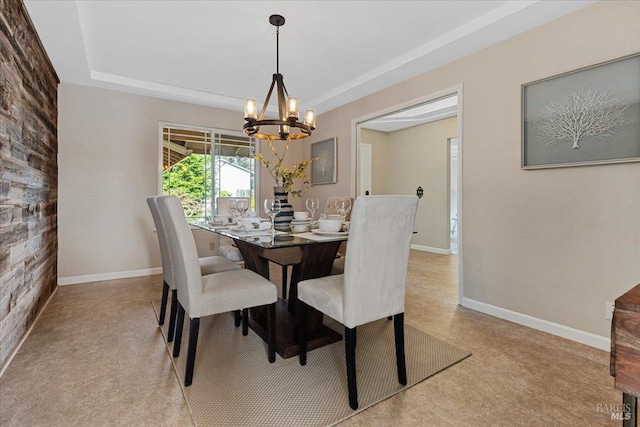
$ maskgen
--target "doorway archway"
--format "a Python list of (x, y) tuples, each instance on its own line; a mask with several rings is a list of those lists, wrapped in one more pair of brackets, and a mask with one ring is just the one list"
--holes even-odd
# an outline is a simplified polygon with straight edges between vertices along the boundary
[[(458, 163), (457, 180), (457, 194), (458, 198), (456, 230), (458, 239), (457, 272), (458, 303), (461, 304), (463, 295), (463, 223), (463, 194), (462, 190), (463, 152), (463, 137), (462, 133), (463, 113), (462, 109), (463, 101), (462, 84), (396, 105), (356, 118), (352, 120), (351, 156), (352, 194), (357, 196), (364, 192), (360, 175), (361, 156), (360, 149), (361, 144), (369, 141), (363, 141), (362, 132), (365, 127), (383, 129), (400, 129), (451, 117), (457, 117), (456, 129), (457, 145)], [(451, 185), (447, 184), (447, 193)], [(452, 105), (451, 99), (456, 100)]]

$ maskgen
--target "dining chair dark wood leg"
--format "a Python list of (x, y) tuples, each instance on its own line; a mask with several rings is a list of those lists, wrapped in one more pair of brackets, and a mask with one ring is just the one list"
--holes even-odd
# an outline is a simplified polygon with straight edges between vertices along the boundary
[(169, 285), (163, 279), (163, 283), (162, 296), (160, 310), (159, 317), (158, 321), (159, 325), (163, 325), (164, 323), (166, 313), (166, 309), (168, 298), (169, 289)]
[(355, 355), (356, 328), (349, 328), (345, 326), (345, 342), (346, 360), (348, 383), (349, 404), (351, 408), (355, 410), (358, 409), (357, 382), (356, 377), (356, 362)]
[(248, 323), (249, 311), (247, 308), (243, 309), (242, 310), (242, 335), (247, 337), (248, 333)]
[(172, 297), (170, 311), (169, 327), (168, 332), (167, 342), (173, 342), (175, 334), (176, 318), (177, 310), (178, 306), (177, 295), (177, 291), (175, 288), (172, 292)]
[(286, 300), (287, 298), (287, 290), (288, 270), (288, 266), (283, 264), (282, 269), (282, 298)]
[(234, 310), (234, 321), (235, 327), (240, 327), (241, 325), (241, 318), (242, 320), (241, 311), (239, 310)]
[(299, 357), (299, 362), (302, 366), (306, 365), (307, 359), (307, 318), (308, 308), (307, 304), (298, 299), (296, 308), (298, 335)]
[(267, 331), (268, 339), (267, 337), (268, 351), (268, 359), (270, 363), (274, 363), (276, 358), (275, 353), (276, 353), (275, 348), (276, 313), (275, 303), (267, 305)]
[(401, 313), (394, 315), (394, 326), (395, 344), (396, 356), (398, 379), (399, 383), (403, 385), (407, 384), (405, 353), (404, 338), (404, 313)]
[(186, 364), (185, 377), (185, 387), (191, 386), (192, 382), (193, 374), (195, 362), (195, 358), (197, 346), (200, 318), (194, 318), (190, 320), (189, 335), (188, 351)]
[(183, 326), (184, 324), (185, 310), (179, 302), (177, 303), (178, 307), (175, 335), (173, 346), (173, 357), (178, 357), (180, 353)]

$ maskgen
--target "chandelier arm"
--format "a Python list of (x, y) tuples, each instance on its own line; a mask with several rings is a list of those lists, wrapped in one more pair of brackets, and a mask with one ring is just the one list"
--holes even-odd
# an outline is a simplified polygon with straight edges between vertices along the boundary
[[(282, 75), (278, 74), (277, 79), (276, 87), (278, 98), (278, 109), (279, 119), (284, 122), (288, 117), (288, 113), (286, 110), (287, 103), (282, 86), (283, 86), (283, 79)], [(285, 137), (290, 133), (287, 131), (285, 131), (284, 125), (280, 125), (279, 129), (281, 136)]]
[(264, 103), (260, 114), (258, 117), (258, 120), (263, 120), (273, 91), (275, 85), (276, 85), (277, 76), (278, 75), (274, 74), (272, 79), (272, 83), (271, 84)]

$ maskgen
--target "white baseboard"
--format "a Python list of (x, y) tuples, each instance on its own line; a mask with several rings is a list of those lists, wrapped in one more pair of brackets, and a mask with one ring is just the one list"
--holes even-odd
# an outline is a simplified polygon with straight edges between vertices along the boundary
[(64, 277), (58, 277), (58, 285), (66, 285), (77, 284), (100, 281), (145, 276), (158, 274), (162, 274), (162, 268), (160, 267), (136, 270), (105, 273), (88, 275)]
[(415, 244), (411, 244), (411, 249), (428, 252), (446, 255), (450, 255), (451, 254), (451, 250), (450, 249), (446, 249), (431, 247), (420, 245)]
[(485, 303), (466, 298), (462, 298), (462, 306), (496, 317), (529, 327), (538, 330), (606, 351), (610, 351), (610, 339), (606, 337), (601, 336), (566, 326), (541, 319)]

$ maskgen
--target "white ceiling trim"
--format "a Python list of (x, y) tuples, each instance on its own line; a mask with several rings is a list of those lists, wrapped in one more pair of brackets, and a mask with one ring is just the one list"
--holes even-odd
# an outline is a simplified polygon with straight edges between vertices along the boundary
[[(539, 2), (541, 0), (531, 0), (529, 1), (512, 1), (484, 15), (479, 17), (464, 25), (429, 42), (424, 45), (386, 63), (382, 66), (375, 69), (357, 78), (338, 87), (323, 96), (310, 100), (309, 104), (317, 107), (342, 94), (386, 75), (419, 59), (425, 57), (442, 48), (452, 44), (474, 34), (475, 33), (528, 7)], [(422, 70), (423, 73), (429, 70)]]
[[(348, 101), (335, 101), (344, 95), (377, 79), (382, 78), (421, 58), (424, 58), (440, 49), (459, 41), (537, 3), (542, 0), (534, 0), (524, 1), (519, 0), (509, 2), (490, 12), (428, 43), (388, 62), (382, 66), (371, 71), (326, 93), (322, 96), (308, 101), (309, 108), (315, 108), (319, 114), (341, 105), (359, 98), (359, 94), (355, 93), (348, 97)], [(79, 1), (75, 0), (74, 4), (78, 18), (86, 60), (90, 70), (90, 76), (91, 80), (137, 89), (135, 92), (157, 97), (164, 97), (185, 102), (190, 102), (238, 111), (242, 111), (244, 99), (236, 98), (190, 89), (173, 86), (106, 73), (93, 70), (91, 58), (91, 52), (87, 48), (86, 33), (86, 21), (79, 7)], [(403, 80), (404, 76), (400, 76), (392, 80), (386, 78), (386, 87)], [(419, 70), (425, 72), (441, 64), (431, 61), (431, 68)], [(271, 107), (267, 110), (272, 113), (276, 112), (275, 108)], [(376, 91), (384, 87), (376, 86)]]
[[(444, 65), (498, 42), (565, 15), (588, 5), (595, 0), (510, 0), (490, 11), (456, 27), (450, 24), (449, 31), (398, 57), (389, 57), (384, 64), (370, 69), (347, 81), (340, 81), (339, 75), (332, 76), (333, 84), (324, 88), (305, 100), (306, 108), (315, 108), (318, 115)], [(24, 0), (29, 12), (46, 49), (62, 81), (183, 102), (209, 106), (242, 112), (243, 101), (237, 87), (244, 87), (238, 80), (230, 82), (237, 93), (219, 92), (214, 85), (188, 87), (192, 81), (166, 79), (150, 74), (139, 74), (129, 77), (122, 67), (102, 68), (99, 46), (92, 42), (92, 35), (98, 37), (90, 26), (97, 17), (91, 14), (95, 2), (76, 0), (50, 0), (46, 1)], [(385, 37), (403, 37), (401, 29), (396, 28), (385, 34), (385, 27), (392, 28), (378, 17), (378, 21), (365, 21), (373, 28), (380, 24), (378, 35)], [(433, 12), (429, 16), (433, 18), (438, 9), (425, 2), (425, 13)], [(294, 2), (273, 2), (273, 8), (293, 5)], [(310, 66), (308, 80), (314, 81), (313, 72), (320, 68)], [(375, 8), (375, 2), (360, 2), (366, 8)], [(233, 11), (237, 9), (237, 2), (220, 2), (220, 4), (234, 5)], [(375, 49), (362, 49), (369, 55), (376, 54)], [(335, 57), (319, 58), (329, 64)], [(328, 2), (307, 2), (310, 7)], [(231, 58), (236, 67), (244, 63)], [(298, 8), (304, 7), (305, 2), (296, 2)], [(269, 111), (272, 115), (276, 110), (270, 105)], [(359, 46), (348, 46), (356, 52)], [(336, 11), (342, 2), (335, 2)], [(228, 9), (220, 5), (221, 13)], [(440, 3), (450, 6), (449, 2), (433, 2)], [(247, 82), (248, 74), (242, 76)], [(116, 19), (113, 28), (118, 28)], [(234, 51), (243, 51), (241, 47)], [(414, 38), (410, 41), (420, 42)], [(343, 62), (341, 66), (349, 66)]]
[(243, 109), (243, 101), (236, 98), (230, 97), (184, 88), (178, 87), (116, 75), (102, 72), (90, 71), (91, 79), (95, 81), (138, 89), (144, 93), (155, 94), (154, 96), (167, 95), (173, 99), (185, 102), (192, 101), (201, 104), (214, 106), (220, 108), (239, 110)]

